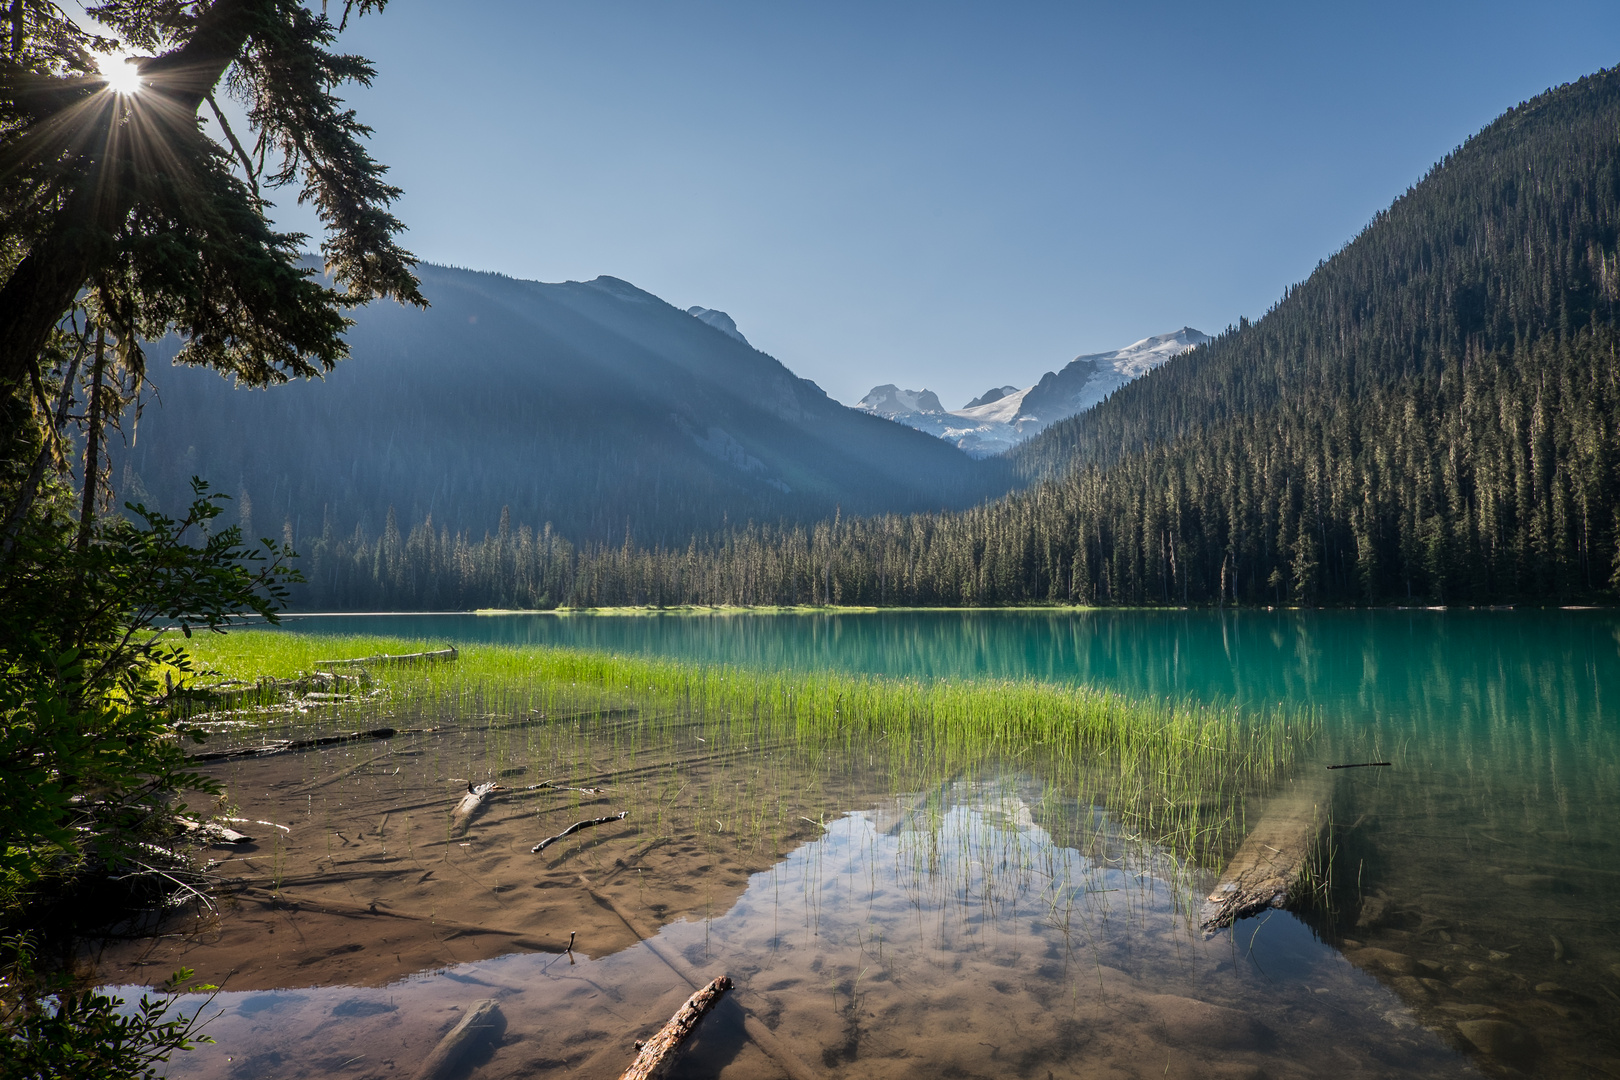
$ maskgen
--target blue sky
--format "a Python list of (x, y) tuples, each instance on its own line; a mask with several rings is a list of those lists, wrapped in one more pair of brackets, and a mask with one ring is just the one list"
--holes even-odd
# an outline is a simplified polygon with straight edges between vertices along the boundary
[[(549, 281), (618, 275), (682, 307), (698, 304), (727, 310), (752, 342), (850, 404), (878, 382), (935, 390), (950, 408), (994, 384), (1026, 385), (1071, 358), (1188, 324), (1208, 332), (1261, 313), (1453, 147), (1519, 100), (1620, 60), (1620, 4), (1162, 4), (549, 2), (395, 0), (351, 27), (342, 44), (377, 63), (376, 86), (348, 95), (375, 132), (372, 149), (406, 193), (395, 209), (410, 227), (405, 243), (423, 259)], [(281, 223), (308, 231), (312, 223), (283, 190)]]

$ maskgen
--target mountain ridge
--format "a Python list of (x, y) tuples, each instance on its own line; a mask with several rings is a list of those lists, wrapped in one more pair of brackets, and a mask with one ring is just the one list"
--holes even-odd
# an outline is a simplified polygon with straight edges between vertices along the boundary
[(1007, 467), (977, 463), (936, 440), (847, 408), (713, 320), (685, 312), (619, 278), (604, 275), (589, 282), (543, 283), (422, 263), (420, 277), (433, 305), (425, 311), (378, 303), (358, 310), (349, 337), (352, 354), (319, 384), (297, 383), (255, 392), (237, 391), (207, 370), (160, 367), (174, 343), (154, 345), (149, 368), (160, 392), (144, 411), (135, 441), (115, 465), (121, 495), (167, 508), (182, 505), (193, 473), (252, 507), (255, 524), (298, 538), (321, 531), (385, 533), (389, 516), (462, 532), (490, 529), (501, 515), (584, 542), (681, 542), (731, 521), (809, 521), (838, 511), (881, 513), (969, 505), (1013, 486)]

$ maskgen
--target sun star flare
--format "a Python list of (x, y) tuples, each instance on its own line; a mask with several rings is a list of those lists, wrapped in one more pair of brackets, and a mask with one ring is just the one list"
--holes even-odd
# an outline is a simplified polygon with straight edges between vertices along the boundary
[(131, 56), (116, 54), (102, 54), (97, 57), (98, 66), (107, 90), (128, 96), (137, 93), (143, 86), (140, 74)]

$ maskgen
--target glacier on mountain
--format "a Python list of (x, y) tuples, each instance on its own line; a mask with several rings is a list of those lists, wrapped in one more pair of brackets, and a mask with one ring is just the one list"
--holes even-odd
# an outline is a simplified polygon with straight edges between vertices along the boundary
[(1206, 335), (1188, 326), (1174, 332), (1148, 337), (1117, 350), (1078, 356), (1058, 372), (1047, 372), (1036, 384), (1021, 389), (1010, 385), (990, 389), (958, 410), (945, 410), (933, 391), (902, 390), (892, 383), (876, 387), (854, 407), (910, 426), (949, 441), (975, 457), (988, 457), (1011, 448), (1054, 423), (1095, 406), (1120, 387), (1191, 348), (1212, 340)]

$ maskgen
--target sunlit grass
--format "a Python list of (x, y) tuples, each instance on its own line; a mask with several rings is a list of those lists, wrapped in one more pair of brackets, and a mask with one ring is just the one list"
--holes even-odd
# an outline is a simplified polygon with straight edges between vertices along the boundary
[[(1198, 861), (1229, 846), (1241, 832), (1244, 799), (1286, 773), (1317, 728), (1312, 716), (1288, 711), (1255, 712), (1191, 701), (1142, 701), (1104, 690), (1020, 680), (918, 680), (836, 672), (762, 671), (726, 665), (565, 649), (476, 645), (464, 647), (457, 663), (375, 668), (370, 674), (386, 695), (361, 703), (337, 703), (280, 723), (366, 723), (385, 711), (389, 723), (473, 726), (631, 709), (638, 719), (633, 731), (616, 729), (614, 736), (632, 749), (697, 722), (736, 747), (779, 745), (847, 758), (888, 773), (894, 788), (915, 790), (988, 767), (1017, 770), (1087, 803), (1108, 807), (1124, 823)], [(189, 648), (198, 666), (221, 677), (250, 682), (262, 677), (286, 679), (314, 671), (322, 660), (429, 651), (444, 643), (396, 638), (311, 636), (271, 631), (240, 631), (193, 640)]]

